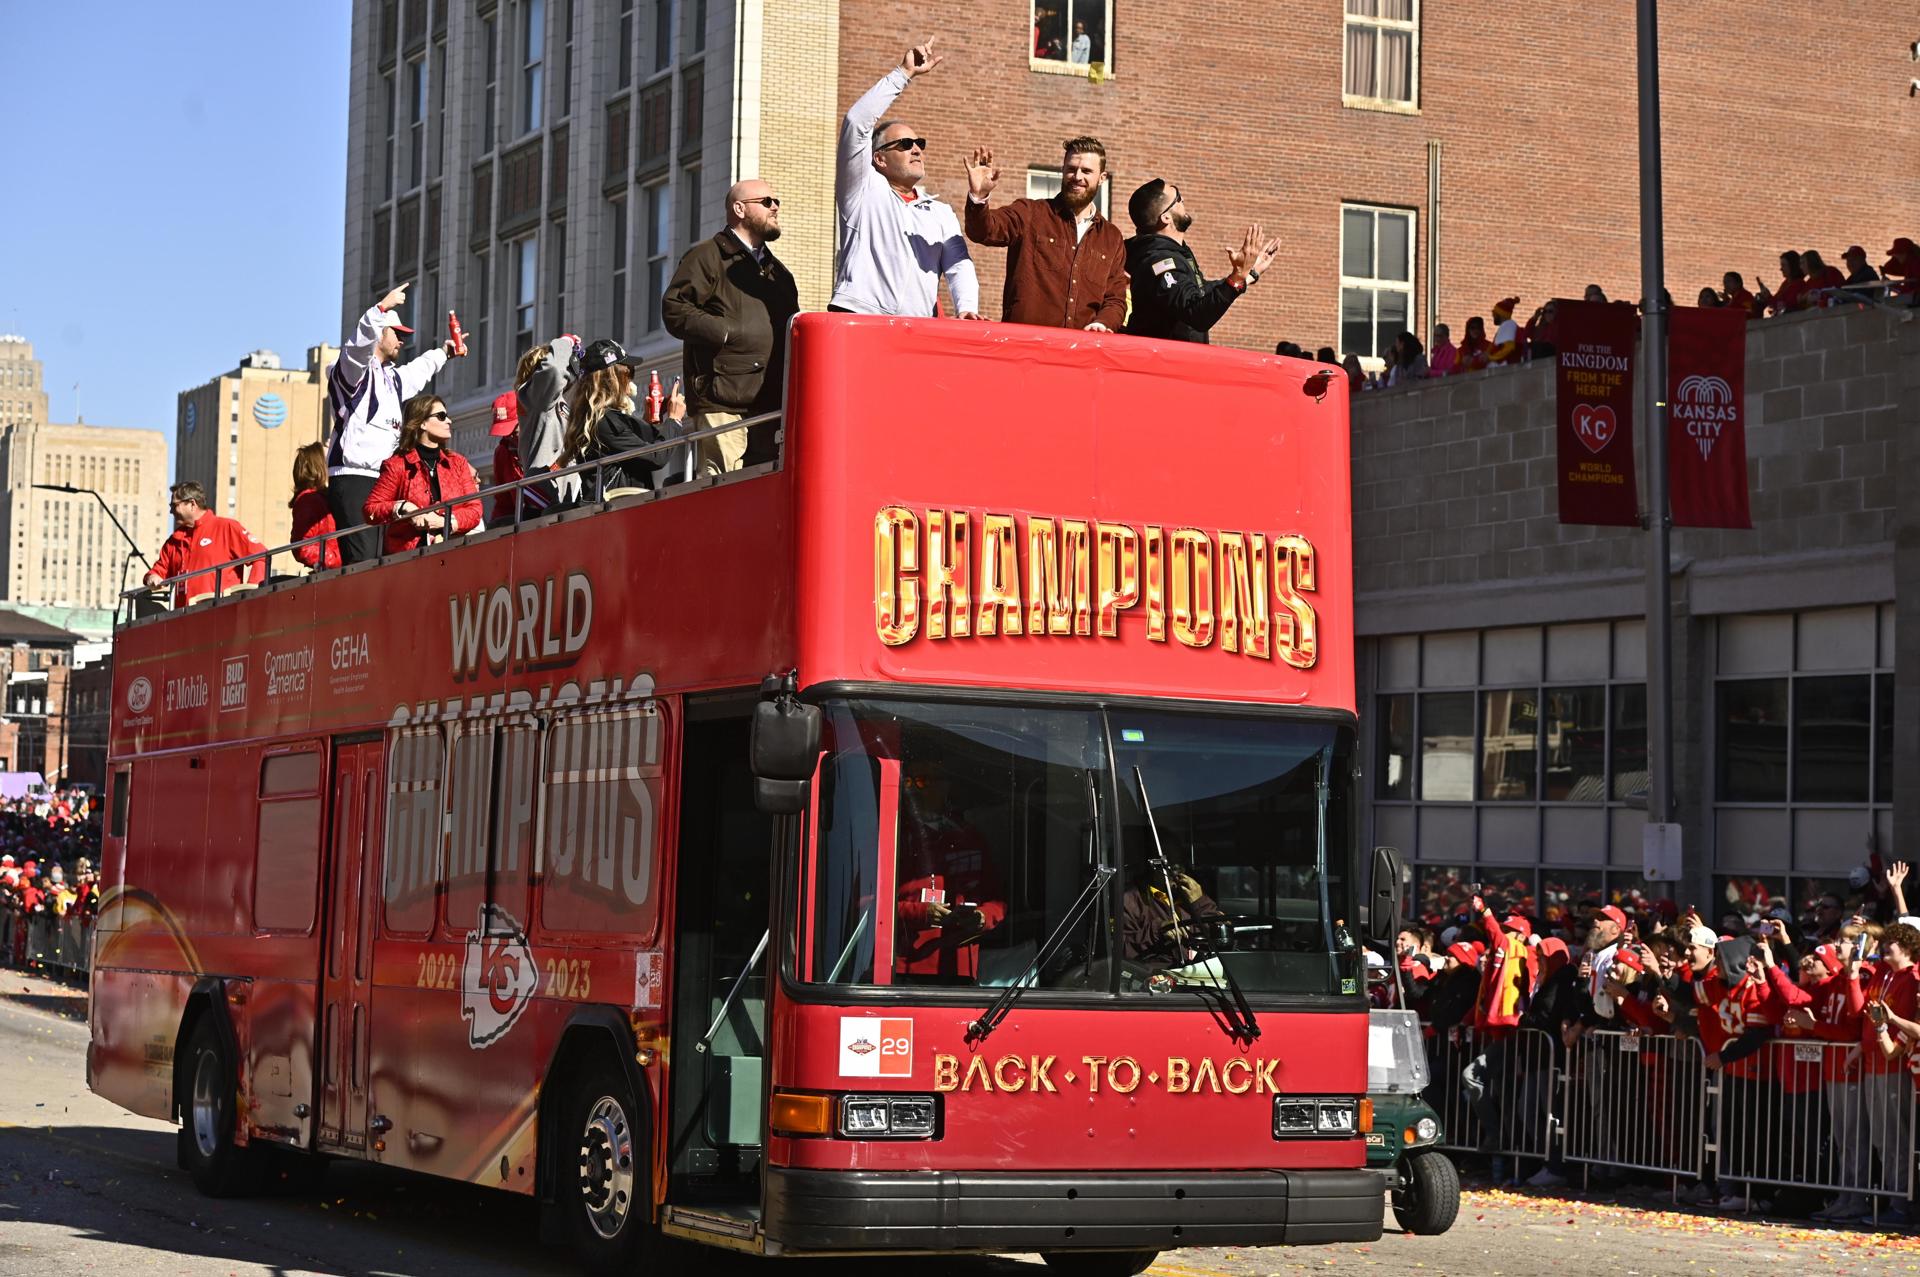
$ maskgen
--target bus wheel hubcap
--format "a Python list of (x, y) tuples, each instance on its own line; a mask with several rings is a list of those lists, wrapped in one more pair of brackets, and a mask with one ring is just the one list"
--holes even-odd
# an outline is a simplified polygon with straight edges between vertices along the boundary
[(634, 1156), (630, 1126), (622, 1105), (614, 1098), (603, 1096), (590, 1108), (581, 1137), (579, 1169), (580, 1192), (589, 1222), (600, 1237), (611, 1239), (621, 1232), (632, 1203)]
[(218, 1062), (213, 1052), (203, 1052), (198, 1059), (194, 1076), (191, 1107), (191, 1121), (196, 1148), (203, 1158), (212, 1158), (217, 1151), (218, 1087)]

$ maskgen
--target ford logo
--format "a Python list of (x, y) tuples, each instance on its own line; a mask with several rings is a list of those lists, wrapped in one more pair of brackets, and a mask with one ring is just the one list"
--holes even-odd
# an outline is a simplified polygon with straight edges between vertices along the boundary
[(256, 399), (252, 407), (252, 415), (261, 428), (271, 430), (283, 425), (287, 416), (287, 407), (285, 401), (276, 394), (269, 392), (261, 395)]

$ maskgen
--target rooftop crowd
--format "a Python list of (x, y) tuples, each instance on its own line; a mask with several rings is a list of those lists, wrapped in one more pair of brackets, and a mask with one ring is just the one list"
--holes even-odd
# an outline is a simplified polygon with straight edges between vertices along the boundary
[[(781, 235), (781, 200), (769, 181), (747, 178), (728, 189), (722, 230), (685, 253), (662, 298), (663, 326), (683, 344), (683, 376), (665, 390), (616, 339), (561, 335), (520, 355), (511, 385), (493, 401), (494, 484), (536, 479), (483, 509), (477, 467), (452, 448), (452, 415), (430, 386), (449, 361), (466, 354), (464, 335), (451, 322), (448, 340), (407, 359), (406, 284), (394, 288), (359, 316), (328, 376), (330, 437), (300, 453), (288, 505), (297, 559), (316, 570), (376, 558), (590, 499), (646, 491), (698, 474), (719, 475), (774, 457), (774, 424), (754, 419), (779, 410), (788, 323), (799, 310), (796, 281), (772, 250)], [(914, 47), (849, 108), (839, 131), (836, 169), (837, 257), (829, 311), (901, 317), (940, 316), (942, 283), (957, 319), (983, 318), (973, 248), (1006, 251), (1002, 321), (1199, 343), (1273, 263), (1281, 242), (1253, 224), (1228, 241), (1225, 275), (1208, 280), (1188, 237), (1196, 219), (1176, 180), (1153, 177), (1128, 197), (1129, 238), (1099, 211), (1099, 194), (1109, 179), (1106, 146), (1088, 135), (1065, 141), (1058, 195), (993, 203), (1001, 174), (991, 150), (977, 147), (963, 157), (968, 190), (960, 211), (925, 190), (927, 139), (896, 110), (903, 93), (945, 62), (930, 40)], [(1481, 316), (1469, 319), (1457, 346), (1447, 325), (1436, 325), (1431, 354), (1412, 333), (1400, 333), (1384, 374), (1366, 375), (1358, 355), (1320, 347), (1317, 358), (1344, 367), (1357, 390), (1527, 360), (1553, 351), (1555, 319), (1551, 302), (1516, 323), (1517, 296), (1496, 304), (1491, 339)], [(177, 604), (264, 580), (266, 559), (234, 564), (265, 549), (246, 527), (210, 511), (204, 487), (188, 479), (172, 490), (176, 529), (145, 580), (149, 588), (174, 579)], [(1845, 274), (1813, 252), (1781, 254), (1782, 286), (1753, 292), (1732, 272), (1700, 304), (1743, 306), (1756, 316), (1828, 303), (1880, 278), (1857, 245), (1844, 254)], [(1920, 250), (1902, 237), (1883, 266), (1895, 296), (1920, 304)], [(1077, 28), (1071, 57), (1083, 61), (1091, 37)], [(1277, 353), (1305, 357), (1305, 348), (1283, 340)], [(1064, 40), (1064, 25), (1050, 22), (1048, 39)], [(1607, 300), (1595, 284), (1586, 299)]]
[[(1821, 1147), (1797, 1151), (1807, 1165), (1857, 1169), (1841, 1182), (1905, 1193), (1912, 1175), (1913, 1090), (1920, 1085), (1920, 1026), (1914, 960), (1920, 953), (1920, 923), (1906, 900), (1907, 864), (1882, 865), (1877, 858), (1854, 872), (1848, 893), (1822, 893), (1803, 915), (1763, 897), (1729, 905), (1715, 921), (1697, 907), (1633, 892), (1614, 904), (1578, 903), (1556, 890), (1541, 901), (1520, 893), (1504, 898), (1476, 883), (1429, 883), (1418, 914), (1398, 935), (1397, 955), (1410, 1006), (1419, 1012), (1430, 1038), (1465, 1050), (1473, 1058), (1457, 1076), (1489, 1136), (1528, 1103), (1510, 1059), (1516, 1035), (1531, 1031), (1548, 1044), (1560, 1070), (1582, 1036), (1605, 1030), (1634, 1037), (1691, 1039), (1728, 1096), (1718, 1175), (1710, 1165), (1690, 1200), (1729, 1209), (1774, 1208), (1765, 1185), (1744, 1191), (1729, 1166), (1752, 1166), (1754, 1129), (1770, 1124)], [(1650, 1085), (1601, 1095), (1603, 1104), (1634, 1094), (1645, 1111), (1595, 1114), (1595, 1124), (1678, 1125), (1671, 1093)], [(1864, 1195), (1843, 1191), (1779, 1204), (1828, 1221), (1863, 1220), (1871, 1210)], [(1563, 1186), (1569, 1173), (1555, 1154), (1526, 1181), (1536, 1187)], [(1784, 1055), (1769, 1049), (1774, 1042), (1836, 1044), (1817, 1060)], [(1519, 1182), (1521, 1165), (1496, 1155), (1492, 1168), (1496, 1182)], [(1881, 1222), (1900, 1227), (1911, 1222), (1898, 1204), (1880, 1212)]]

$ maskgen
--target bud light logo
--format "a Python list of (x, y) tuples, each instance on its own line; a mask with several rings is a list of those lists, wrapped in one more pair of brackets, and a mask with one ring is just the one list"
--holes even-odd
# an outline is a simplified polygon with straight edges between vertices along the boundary
[(484, 1049), (505, 1036), (512, 1028), (527, 1005), (537, 985), (537, 969), (522, 927), (510, 914), (494, 905), (481, 905), (475, 929), (466, 934), (461, 984), (461, 1016), (468, 1021), (469, 1044), (472, 1049)]

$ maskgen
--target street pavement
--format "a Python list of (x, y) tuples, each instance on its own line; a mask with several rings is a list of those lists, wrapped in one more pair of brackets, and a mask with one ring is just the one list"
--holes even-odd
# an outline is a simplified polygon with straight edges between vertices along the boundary
[[(568, 1258), (539, 1244), (533, 1205), (522, 1198), (359, 1164), (337, 1164), (318, 1193), (215, 1201), (200, 1197), (174, 1163), (173, 1127), (130, 1115), (86, 1091), (84, 1001), (71, 989), (0, 969), (0, 1277), (59, 1277), (83, 1273), (248, 1274), (573, 1274)], [(1149, 1271), (1162, 1277), (1224, 1277), (1340, 1271), (1387, 1275), (1509, 1277), (1557, 1271), (1642, 1277), (1754, 1277), (1755, 1273), (1862, 1275), (1920, 1273), (1920, 1240), (1908, 1236), (1825, 1229), (1590, 1200), (1469, 1191), (1454, 1230), (1439, 1238), (1391, 1234), (1370, 1245), (1291, 1249), (1203, 1249), (1172, 1252)], [(767, 1262), (688, 1249), (667, 1270), (718, 1277), (767, 1272), (798, 1277), (966, 1274), (982, 1277), (1038, 1277), (1035, 1258)]]

